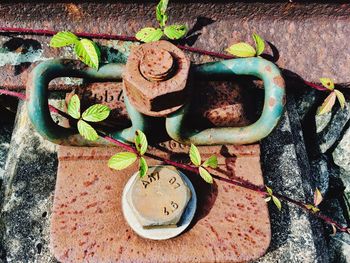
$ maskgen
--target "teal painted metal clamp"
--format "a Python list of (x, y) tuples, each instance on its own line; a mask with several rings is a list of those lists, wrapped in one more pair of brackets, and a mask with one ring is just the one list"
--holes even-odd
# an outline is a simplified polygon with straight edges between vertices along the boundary
[[(267, 136), (275, 127), (282, 115), (285, 101), (285, 83), (277, 66), (270, 62), (261, 58), (245, 58), (228, 60), (192, 66), (191, 73), (194, 78), (213, 80), (214, 79), (229, 80), (236, 75), (253, 75), (263, 80), (265, 91), (264, 109), (258, 121), (246, 127), (234, 127), (212, 128), (199, 131), (186, 127), (185, 122), (189, 104), (184, 106), (166, 118), (166, 130), (171, 138), (181, 143), (188, 144), (192, 143), (198, 145), (233, 144), (247, 144), (256, 142)], [(27, 91), (28, 101), (27, 107), (29, 116), (33, 124), (41, 135), (52, 142), (63, 145), (101, 145), (109, 143), (102, 139), (95, 142), (84, 140), (75, 130), (62, 127), (54, 123), (50, 115), (48, 104), (48, 83), (56, 77), (73, 77), (84, 78), (101, 81), (118, 81), (122, 80), (123, 64), (108, 64), (101, 66), (99, 70), (89, 68), (74, 60), (54, 59), (39, 64), (32, 72), (27, 83), (28, 87)], [(133, 141), (135, 131), (139, 129), (150, 135), (151, 118), (140, 113), (130, 104), (126, 95), (125, 97), (126, 107), (132, 123), (132, 127), (110, 134), (113, 138), (129, 142)]]
[[(31, 121), (39, 133), (45, 138), (55, 143), (62, 145), (69, 145), (88, 146), (109, 144), (106, 140), (100, 139), (94, 142), (86, 140), (78, 134), (76, 130), (71, 129), (60, 126), (53, 121), (49, 112), (48, 99), (48, 86), (50, 81), (58, 77), (70, 77), (83, 78), (101, 81), (120, 81), (122, 78), (122, 73), (124, 68), (124, 64), (107, 64), (100, 67), (98, 71), (94, 69), (83, 66), (83, 64), (75, 60), (59, 59), (44, 61), (35, 67), (28, 79), (27, 86), (27, 97), (28, 101), (27, 106), (28, 114)], [(127, 97), (125, 99), (126, 107), (132, 123), (132, 127), (119, 131), (114, 132), (110, 134), (113, 138), (129, 142), (133, 141), (135, 132), (138, 129), (145, 131), (149, 122), (145, 116), (134, 109), (130, 104)]]
[(242, 59), (233, 59), (199, 65), (195, 65), (191, 72), (195, 78), (202, 79), (214, 79), (229, 80), (235, 75), (253, 75), (263, 80), (264, 84), (265, 95), (263, 111), (260, 118), (254, 123), (245, 127), (228, 127), (212, 128), (199, 131), (188, 128), (185, 124), (186, 116), (188, 112), (189, 105), (188, 104), (166, 118), (166, 128), (169, 135), (172, 139), (185, 144), (205, 145), (228, 144), (247, 144), (256, 142), (267, 136), (276, 126), (283, 112), (285, 101), (285, 83), (277, 66), (267, 60), (260, 58), (244, 58)]

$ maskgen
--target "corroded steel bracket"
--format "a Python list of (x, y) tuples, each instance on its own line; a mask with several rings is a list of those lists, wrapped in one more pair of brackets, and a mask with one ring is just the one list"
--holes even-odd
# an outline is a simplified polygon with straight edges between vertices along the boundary
[[(131, 176), (137, 169), (137, 163), (123, 171), (115, 171), (108, 168), (106, 164), (110, 156), (124, 150), (118, 147), (74, 147), (60, 146), (58, 154), (59, 161), (51, 223), (51, 249), (55, 257), (61, 262), (165, 262), (245, 262), (255, 260), (265, 253), (270, 243), (271, 231), (268, 208), (266, 203), (259, 193), (243, 188), (231, 185), (218, 180), (212, 185), (207, 184), (197, 175), (184, 172), (192, 182), (197, 194), (197, 211), (189, 229), (176, 238), (159, 241), (145, 239), (137, 235), (127, 223), (123, 216), (121, 198), (124, 186)], [(264, 185), (260, 164), (260, 147), (256, 144), (245, 146), (198, 146), (204, 160), (214, 154), (218, 157), (219, 169), (210, 171), (214, 174), (237, 180), (245, 180), (257, 185)], [(171, 140), (149, 149), (149, 153), (166, 158), (174, 158), (174, 156), (187, 156), (189, 147)], [(149, 165), (157, 165), (160, 161), (149, 159)]]
[[(186, 126), (185, 121), (189, 106), (185, 95), (188, 93), (184, 91), (186, 76), (188, 69), (187, 60), (181, 57), (181, 53), (177, 54), (178, 50), (162, 40), (159, 45), (168, 48), (161, 51), (162, 57), (173, 53), (178, 63), (178, 70), (163, 83), (157, 79), (167, 78), (173, 67), (173, 61), (169, 62), (169, 59), (154, 71), (150, 69), (150, 63), (156, 64), (156, 55), (154, 59), (148, 52), (153, 50), (148, 47), (138, 56), (136, 50), (127, 65), (128, 71), (123, 73), (124, 67), (120, 64), (113, 64), (103, 65), (98, 71), (90, 68), (84, 67), (72, 60), (54, 60), (43, 62), (34, 69), (28, 81), (28, 111), (30, 119), (39, 132), (46, 138), (56, 143), (66, 145), (103, 145), (107, 143), (102, 140), (92, 143), (85, 140), (71, 130), (59, 126), (53, 122), (50, 116), (48, 105), (48, 85), (51, 80), (58, 77), (78, 77), (103, 81), (108, 80), (121, 81), (122, 72), (125, 76), (124, 87), (126, 107), (132, 123), (132, 127), (119, 131), (112, 132), (111, 136), (117, 139), (132, 142), (135, 130), (139, 129), (150, 135), (149, 127), (152, 121), (145, 114), (153, 116), (166, 116), (166, 129), (170, 137), (179, 142), (187, 144), (192, 143), (199, 145), (232, 144), (244, 144), (256, 142), (265, 137), (273, 130), (282, 114), (285, 100), (285, 83), (278, 68), (272, 63), (261, 58), (234, 59), (192, 66), (190, 73), (196, 79), (214, 79), (229, 80), (236, 75), (250, 75), (263, 79), (265, 90), (264, 108), (260, 119), (253, 124), (245, 127), (224, 127), (207, 129), (198, 132)], [(157, 105), (165, 103), (169, 101), (168, 110), (162, 104), (158, 112)], [(140, 77), (135, 72), (139, 68), (144, 77)], [(146, 55), (152, 57), (147, 60), (143, 57)], [(173, 105), (172, 101), (177, 101), (178, 105)], [(152, 79), (146, 81), (146, 77)]]

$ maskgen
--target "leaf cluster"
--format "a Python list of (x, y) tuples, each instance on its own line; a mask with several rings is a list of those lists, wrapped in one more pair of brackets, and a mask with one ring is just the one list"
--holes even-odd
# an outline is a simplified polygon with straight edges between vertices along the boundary
[(96, 131), (88, 122), (99, 122), (104, 120), (108, 117), (110, 113), (110, 109), (108, 106), (101, 104), (96, 104), (91, 106), (83, 112), (81, 116), (80, 109), (80, 101), (79, 97), (75, 94), (70, 98), (68, 105), (68, 109), (67, 111), (70, 116), (78, 120), (77, 125), (78, 130), (81, 135), (86, 139), (92, 141), (96, 141), (99, 137)]
[(135, 37), (139, 40), (146, 43), (151, 42), (157, 41), (161, 39), (163, 35), (172, 40), (176, 40), (181, 38), (185, 36), (188, 30), (186, 25), (179, 25), (175, 24), (167, 26), (166, 24), (168, 19), (168, 16), (166, 12), (168, 4), (168, 0), (160, 0), (156, 8), (156, 18), (159, 24), (159, 28), (150, 27), (146, 27), (142, 29), (136, 33)]
[(255, 44), (255, 48), (249, 44), (244, 42), (237, 43), (232, 45), (226, 49), (227, 52), (237, 57), (249, 57), (260, 56), (263, 52), (265, 49), (265, 44), (264, 39), (260, 36), (258, 34), (254, 33), (252, 37), (253, 37)]
[(61, 31), (53, 36), (50, 42), (50, 47), (58, 48), (68, 46), (74, 46), (74, 51), (77, 56), (82, 62), (91, 67), (97, 69), (99, 68), (100, 59), (101, 55), (100, 50), (95, 42), (85, 38), (79, 38), (71, 32), (67, 31)]
[(280, 200), (274, 195), (273, 196), (273, 192), (272, 189), (267, 186), (265, 186), (266, 190), (266, 194), (265, 201), (268, 202), (272, 200), (273, 202), (280, 211), (282, 207)]
[(142, 156), (146, 153), (148, 146), (148, 142), (146, 136), (141, 130), (137, 130), (135, 133), (134, 142), (137, 153), (133, 152), (121, 152), (114, 155), (109, 159), (108, 164), (109, 167), (116, 170), (122, 170), (128, 167), (134, 163), (138, 158), (139, 160), (139, 175), (140, 177), (144, 177), (147, 173), (148, 169), (148, 165), (144, 157)]
[(345, 98), (342, 92), (336, 89), (335, 88), (334, 82), (332, 79), (328, 78), (320, 78), (320, 81), (322, 85), (330, 91), (330, 93), (326, 98), (322, 104), (318, 109), (317, 114), (320, 115), (330, 112), (334, 105), (337, 97), (339, 102), (342, 109), (345, 107)]
[(190, 150), (189, 154), (191, 162), (197, 167), (198, 167), (200, 176), (208, 183), (212, 184), (213, 183), (213, 179), (210, 173), (208, 172), (206, 168), (209, 167), (214, 169), (217, 168), (218, 164), (217, 157), (214, 155), (210, 157), (205, 161), (202, 164), (202, 159), (198, 149), (195, 145), (191, 144)]
[(306, 204), (305, 206), (306, 208), (314, 213), (316, 213), (320, 211), (320, 208), (319, 210), (318, 205), (322, 202), (323, 198), (321, 192), (316, 188), (314, 195), (314, 204)]

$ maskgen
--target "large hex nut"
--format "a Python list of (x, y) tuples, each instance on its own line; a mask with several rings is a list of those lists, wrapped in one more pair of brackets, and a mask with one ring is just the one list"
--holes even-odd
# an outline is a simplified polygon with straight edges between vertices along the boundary
[(150, 116), (165, 116), (179, 109), (186, 101), (188, 97), (186, 85), (190, 66), (190, 62), (182, 51), (174, 45), (164, 40), (160, 41), (143, 44), (132, 49), (126, 65), (123, 78), (124, 90), (133, 106), (139, 111)]
[(191, 197), (191, 191), (186, 183), (177, 169), (171, 166), (156, 166), (149, 169), (148, 174), (141, 179), (138, 175), (127, 193), (127, 200), (140, 224), (144, 227), (157, 227), (175, 225), (179, 222), (184, 212)]

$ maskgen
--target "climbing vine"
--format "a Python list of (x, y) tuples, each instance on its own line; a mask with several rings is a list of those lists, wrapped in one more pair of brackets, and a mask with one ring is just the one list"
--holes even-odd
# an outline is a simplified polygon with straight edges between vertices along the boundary
[[(67, 109), (68, 116), (63, 112), (50, 105), (50, 109), (76, 121), (77, 125), (77, 129), (82, 136), (88, 140), (95, 141), (101, 137), (108, 141), (125, 149), (127, 151), (118, 153), (109, 158), (108, 165), (111, 169), (121, 170), (128, 167), (138, 160), (139, 162), (139, 175), (142, 177), (146, 175), (148, 170), (147, 162), (145, 157), (156, 158), (147, 154), (148, 144), (146, 136), (141, 130), (136, 131), (133, 146), (124, 143), (102, 133), (94, 128), (90, 123), (102, 121), (108, 118), (110, 110), (107, 106), (99, 104), (93, 105), (81, 114), (80, 111), (80, 101), (78, 95), (73, 95), (69, 102)], [(57, 32), (45, 30), (37, 30), (37, 33), (49, 34), (54, 35), (50, 42), (50, 46), (56, 48), (71, 46), (79, 59), (89, 66), (98, 69), (100, 64), (100, 51), (97, 44), (86, 37), (98, 37), (115, 39), (148, 42), (160, 40), (164, 36), (172, 40), (183, 38), (186, 34), (188, 30), (185, 25), (167, 25), (168, 17), (167, 10), (168, 0), (161, 0), (156, 8), (156, 18), (159, 25), (157, 28), (149, 27), (144, 28), (137, 32), (135, 37), (127, 36), (114, 36), (93, 34), (75, 34), (67, 31)], [(189, 155), (192, 164), (183, 164), (156, 156), (157, 160), (160, 160), (165, 163), (201, 176), (208, 183), (213, 183), (214, 179), (230, 184), (257, 192), (268, 202), (272, 200), (279, 210), (283, 209), (281, 200), (287, 202), (294, 204), (316, 216), (332, 226), (333, 230), (350, 233), (349, 228), (338, 223), (332, 219), (322, 214), (318, 207), (322, 200), (322, 195), (318, 189), (315, 190), (313, 204), (304, 203), (275, 192), (269, 186), (259, 186), (243, 181), (238, 181), (210, 174), (207, 168), (217, 169), (217, 156), (212, 156), (203, 163), (198, 149), (195, 145), (191, 145)], [(262, 55), (265, 49), (265, 40), (257, 34), (253, 34), (253, 38), (255, 43), (255, 48), (249, 44), (243, 42), (231, 45), (226, 50), (230, 55), (202, 50), (190, 47), (178, 46), (183, 49), (203, 54), (215, 56), (221, 58), (233, 58), (231, 55), (239, 57), (252, 57)], [(320, 78), (321, 86), (305, 81), (305, 84), (313, 88), (329, 92), (329, 94), (318, 110), (318, 114), (323, 114), (330, 111), (338, 98), (341, 108), (345, 108), (345, 99), (343, 93), (336, 89), (333, 80), (329, 78)], [(0, 94), (15, 96), (24, 100), (23, 94), (12, 92), (5, 90), (0, 90)], [(18, 31), (35, 33), (35, 30), (16, 29)], [(8, 31), (14, 31), (15, 29), (8, 29)], [(5, 31), (3, 27), (0, 30)]]

